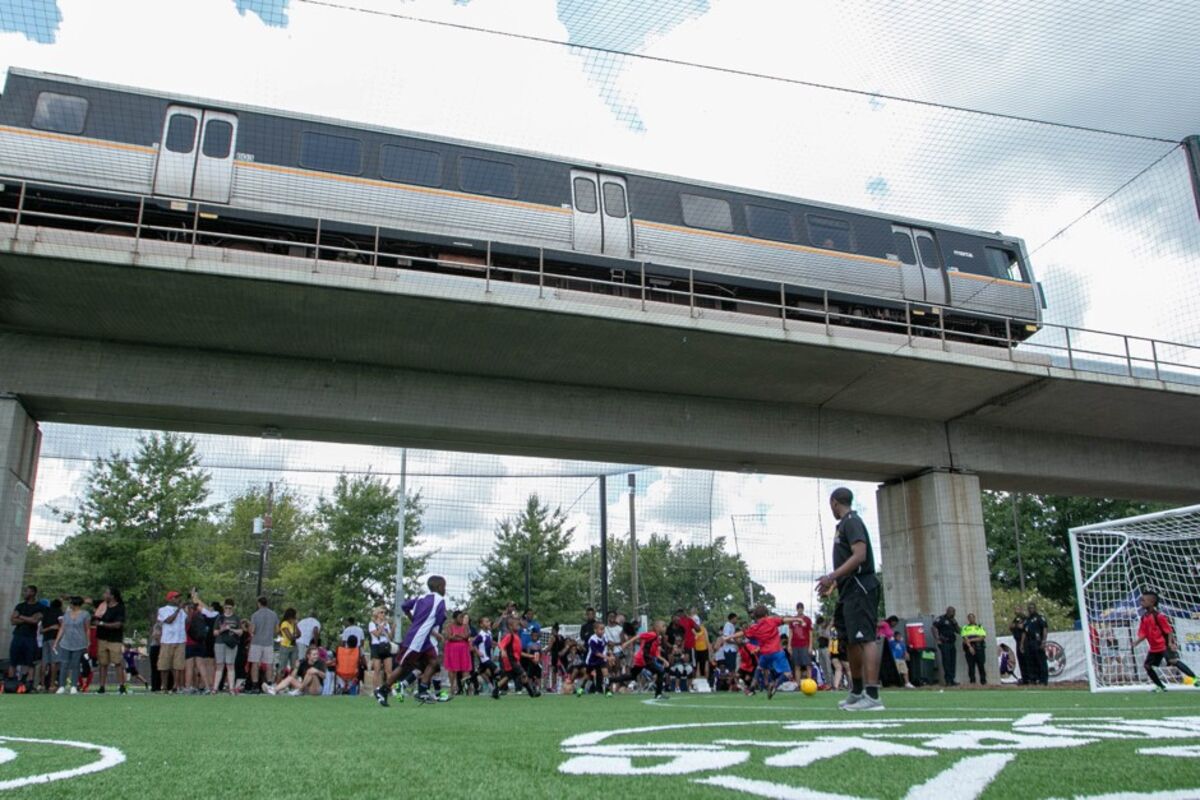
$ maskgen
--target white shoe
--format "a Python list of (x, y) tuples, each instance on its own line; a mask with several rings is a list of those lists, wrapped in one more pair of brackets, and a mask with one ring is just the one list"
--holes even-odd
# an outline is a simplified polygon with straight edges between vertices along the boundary
[(839, 701), (838, 706), (839, 709), (845, 709), (861, 700), (866, 695), (850, 692), (843, 700)]
[(917, 688), (912, 684), (910, 683), (906, 683), (904, 688), (908, 689), (912, 689)]
[(857, 702), (846, 706), (844, 710), (853, 712), (862, 711), (883, 711), (885, 708), (881, 700), (863, 694)]
[(270, 684), (263, 684), (263, 691), (271, 696), (276, 696), (277, 692), (276, 688)]
[(73, 686), (69, 689), (69, 694), (74, 695), (78, 694), (78, 690)]
[(67, 692), (67, 687), (65, 686), (60, 686), (55, 693), (59, 695), (66, 694)]
[(302, 694), (301, 690), (297, 689), (293, 689), (288, 692), (289, 695), (295, 697), (295, 696), (299, 696)]

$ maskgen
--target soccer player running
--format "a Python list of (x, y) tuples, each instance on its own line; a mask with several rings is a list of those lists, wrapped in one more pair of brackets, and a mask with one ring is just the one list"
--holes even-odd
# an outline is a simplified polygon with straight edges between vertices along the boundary
[(885, 709), (880, 694), (879, 672), (880, 660), (876, 637), (879, 590), (872, 549), (865, 524), (852, 509), (853, 495), (849, 488), (839, 487), (832, 492), (830, 499), (831, 510), (838, 521), (833, 550), (833, 571), (817, 580), (820, 596), (829, 596), (836, 588), (838, 596), (834, 619), (842, 646), (847, 647), (852, 685), (850, 693), (838, 706), (848, 711), (876, 711)]
[(782, 647), (780, 626), (797, 622), (802, 618), (796, 616), (782, 617), (771, 615), (765, 605), (758, 605), (751, 613), (754, 623), (729, 637), (728, 640), (754, 639), (759, 643), (757, 667), (766, 675), (767, 691), (767, 699), (772, 699), (778, 687), (792, 678), (792, 667)]
[(1158, 609), (1159, 598), (1157, 592), (1147, 591), (1142, 594), (1140, 601), (1144, 614), (1140, 623), (1137, 640), (1131, 645), (1134, 650), (1142, 641), (1149, 642), (1149, 652), (1144, 662), (1144, 668), (1156, 687), (1153, 691), (1158, 692), (1167, 691), (1156, 669), (1164, 660), (1185, 675), (1195, 679), (1195, 675), (1188, 665), (1180, 660), (1177, 640), (1169, 618), (1161, 613)]
[(381, 706), (388, 707), (388, 697), (393, 683), (399, 682), (402, 686), (398, 698), (402, 700), (404, 687), (414, 679), (419, 680), (416, 698), (419, 702), (430, 703), (449, 700), (449, 696), (435, 697), (430, 691), (430, 683), (440, 664), (436, 642), (446, 618), (445, 596), (446, 584), (444, 577), (434, 575), (427, 580), (428, 592), (419, 598), (409, 598), (401, 605), (401, 609), (411, 623), (400, 645), (401, 654), (397, 665), (386, 677), (383, 683), (374, 690), (374, 697)]
[(478, 657), (478, 665), (471, 678), (477, 695), (480, 691), (478, 677), (483, 675), (494, 688), (498, 682), (496, 665), (492, 658), (493, 641), (492, 630), (492, 620), (488, 617), (484, 617), (480, 620), (478, 632), (472, 640), (472, 644)]
[[(612, 696), (612, 692), (608, 690), (606, 675), (607, 658), (606, 654), (607, 644), (605, 637), (605, 629), (602, 623), (598, 622), (594, 625), (593, 632), (587, 642), (587, 654), (585, 662), (587, 671), (591, 678), (588, 693), (598, 693), (605, 692), (608, 696)], [(582, 696), (585, 691), (584, 686), (578, 685), (575, 692), (576, 696)]]
[(528, 678), (521, 664), (522, 654), (522, 647), (519, 629), (515, 626), (511, 626), (501, 639), (499, 644), (501, 665), (503, 674), (493, 685), (492, 698), (499, 699), (502, 687), (510, 684), (524, 687), (530, 697), (539, 697), (540, 693), (534, 682)]
[(636, 644), (630, 672), (610, 679), (610, 684), (627, 684), (635, 681), (643, 671), (650, 671), (655, 677), (655, 700), (663, 699), (664, 680), (668, 663), (660, 654), (662, 643), (667, 627), (666, 622), (662, 620), (655, 620), (652, 630), (637, 635), (622, 644), (622, 650), (629, 652), (629, 648)]

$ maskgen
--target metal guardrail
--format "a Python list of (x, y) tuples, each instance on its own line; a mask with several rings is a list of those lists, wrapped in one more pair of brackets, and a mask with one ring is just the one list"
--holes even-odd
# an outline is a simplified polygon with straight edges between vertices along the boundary
[[(704, 303), (736, 302), (738, 309), (757, 309), (753, 317), (777, 317), (782, 330), (789, 331), (789, 321), (808, 321), (822, 324), (828, 335), (834, 325), (860, 325), (867, 320), (873, 328), (891, 329), (906, 336), (910, 347), (915, 338), (937, 338), (944, 349), (952, 342), (969, 342), (1006, 348), (1008, 360), (1014, 360), (1016, 350), (1048, 352), (1051, 358), (1070, 370), (1142, 378), (1192, 385), (1200, 384), (1200, 346), (1045, 322), (1031, 338), (1014, 338), (1011, 318), (976, 311), (967, 312), (975, 319), (990, 319), (1003, 326), (1004, 336), (946, 328), (946, 315), (964, 313), (952, 306), (904, 301), (904, 320), (868, 318), (833, 310), (828, 289), (779, 281), (779, 302), (736, 298), (697, 291), (695, 270), (688, 268), (688, 291), (647, 284), (646, 261), (628, 261), (640, 280), (635, 284), (546, 271), (546, 248), (539, 248), (537, 271), (495, 264), (492, 241), (487, 241), (483, 264), (389, 252), (381, 248), (381, 227), (333, 221), (373, 229), (373, 248), (367, 249), (322, 241), (322, 226), (329, 221), (318, 217), (296, 218), (299, 223), (315, 226), (314, 242), (306, 242), (205, 230), (199, 225), (204, 216), (201, 202), (185, 201), (194, 207), (189, 228), (147, 224), (146, 202), (161, 203), (165, 198), (40, 181), (33, 185), (137, 201), (136, 221), (131, 222), (102, 217), (48, 212), (27, 208), (28, 180), (0, 176), (0, 184), (19, 184), (17, 207), (0, 207), (0, 214), (12, 215), (15, 225), (14, 240), (31, 219), (94, 225), (99, 230), (126, 229), (132, 232), (135, 255), (148, 234), (165, 236), (190, 246), (189, 257), (194, 257), (197, 244), (204, 237), (256, 246), (311, 248), (312, 271), (319, 272), (323, 252), (369, 265), (377, 272), (382, 258), (483, 273), (484, 291), (490, 294), (495, 276), (508, 276), (513, 282), (537, 284), (540, 298), (548, 287), (570, 289), (572, 285), (607, 289), (610, 295), (629, 297), (632, 291), (643, 311), (666, 298), (686, 300), (690, 318), (704, 311)], [(787, 304), (788, 292), (821, 297), (819, 309)], [(1092, 341), (1115, 339), (1115, 350), (1098, 350)], [(901, 305), (896, 299), (862, 295), (892, 308)], [(1184, 360), (1170, 360), (1163, 353), (1182, 352)], [(1059, 332), (1061, 343), (1046, 341)], [(925, 321), (932, 315), (937, 324)], [(216, 213), (224, 207), (212, 206)]]

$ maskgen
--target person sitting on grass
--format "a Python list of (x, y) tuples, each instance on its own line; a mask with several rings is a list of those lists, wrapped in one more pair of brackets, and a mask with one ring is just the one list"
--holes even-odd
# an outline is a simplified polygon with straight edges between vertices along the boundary
[(325, 665), (321, 660), (318, 648), (310, 646), (306, 652), (305, 659), (301, 661), (296, 672), (275, 684), (267, 684), (262, 688), (270, 695), (275, 695), (286, 691), (290, 696), (311, 695), (321, 695), (326, 673)]
[(366, 668), (365, 660), (359, 645), (359, 640), (355, 634), (351, 634), (337, 649), (335, 660), (336, 689), (340, 694), (357, 695), (359, 691), (359, 681), (360, 671)]

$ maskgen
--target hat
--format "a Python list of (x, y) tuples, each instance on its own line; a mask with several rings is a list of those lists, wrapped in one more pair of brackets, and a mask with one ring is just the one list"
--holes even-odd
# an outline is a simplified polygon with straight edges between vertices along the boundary
[(174, 600), (180, 597), (182, 595), (177, 591), (171, 591), (166, 594), (166, 600), (169, 601)]

